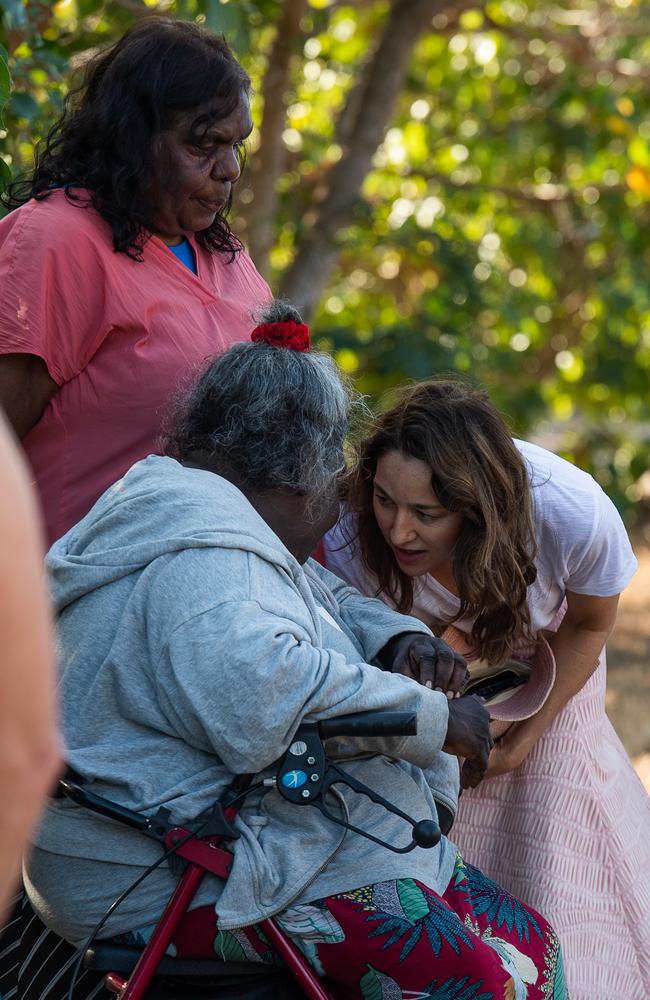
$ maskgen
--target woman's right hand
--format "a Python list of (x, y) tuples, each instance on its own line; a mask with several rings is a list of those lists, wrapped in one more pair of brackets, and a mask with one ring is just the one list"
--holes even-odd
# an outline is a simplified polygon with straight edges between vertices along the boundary
[(487, 769), (490, 752), (494, 742), (490, 732), (490, 716), (481, 699), (476, 696), (466, 696), (449, 702), (449, 716), (446, 741), (443, 746), (443, 750), (464, 759), (461, 770), (461, 787), (474, 787), (480, 783)]

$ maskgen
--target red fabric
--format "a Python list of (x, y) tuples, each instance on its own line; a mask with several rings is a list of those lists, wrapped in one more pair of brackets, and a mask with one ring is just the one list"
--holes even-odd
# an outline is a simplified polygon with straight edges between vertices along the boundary
[(325, 551), (322, 539), (318, 544), (316, 548), (313, 552), (311, 557), (321, 564), (325, 568), (327, 568), (326, 563)]
[[(361, 997), (419, 997), (434, 1000), (510, 1000), (524, 996), (529, 1000), (567, 1000), (561, 953), (556, 935), (544, 918), (458, 858), (454, 874), (442, 898), (419, 881), (407, 878), (364, 887), (287, 911), (287, 916), (303, 929), (293, 937), (338, 1000), (357, 1000)], [(256, 926), (217, 934), (215, 907), (204, 906), (187, 914), (172, 938), (178, 956), (200, 958), (217, 954), (229, 960), (277, 962), (269, 942)], [(283, 913), (276, 918), (282, 928)]]
[(0, 221), (0, 354), (21, 353), (42, 357), (59, 389), (23, 443), (34, 472), (50, 542), (61, 535), (87, 512), (102, 492), (138, 460), (158, 450), (162, 421), (173, 397), (209, 359), (233, 344), (249, 339), (253, 312), (271, 299), (271, 292), (244, 252), (227, 264), (228, 255), (205, 253), (188, 234), (196, 256), (198, 272), (196, 276), (155, 236), (145, 244), (142, 264), (113, 251), (111, 228), (92, 208), (71, 204), (59, 189), (42, 201), (30, 201)]
[(302, 352), (310, 351), (310, 337), (308, 325), (289, 320), (288, 321), (264, 323), (255, 327), (251, 335), (251, 340), (255, 342), (264, 342), (272, 346), (282, 347)]

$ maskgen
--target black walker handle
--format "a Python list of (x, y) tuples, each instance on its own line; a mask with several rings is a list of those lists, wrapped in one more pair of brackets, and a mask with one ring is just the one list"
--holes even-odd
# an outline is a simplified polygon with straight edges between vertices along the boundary
[(365, 737), (408, 736), (417, 734), (417, 713), (413, 711), (363, 711), (320, 721), (317, 725), (319, 734), (322, 739), (326, 739), (339, 736)]
[(77, 804), (142, 832), (147, 832), (151, 826), (151, 818), (135, 811), (129, 809), (94, 793), (86, 788), (81, 786), (63, 776), (58, 783), (60, 791), (68, 798)]

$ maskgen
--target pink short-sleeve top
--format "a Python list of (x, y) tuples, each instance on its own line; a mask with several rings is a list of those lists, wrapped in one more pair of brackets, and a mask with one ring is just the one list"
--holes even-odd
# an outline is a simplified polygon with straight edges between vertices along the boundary
[(114, 251), (111, 228), (90, 205), (69, 202), (63, 190), (55, 190), (43, 200), (29, 202), (0, 221), (0, 354), (29, 353), (42, 358), (58, 388), (42, 416), (23, 441), (41, 499), (49, 541), (61, 536), (88, 511), (101, 493), (139, 459), (158, 450), (162, 420), (174, 396), (212, 356), (250, 337), (254, 313), (271, 298), (270, 290), (244, 251), (230, 263), (228, 254), (204, 252), (188, 235), (196, 256), (197, 275), (184, 265), (157, 236), (146, 241), (142, 263)]

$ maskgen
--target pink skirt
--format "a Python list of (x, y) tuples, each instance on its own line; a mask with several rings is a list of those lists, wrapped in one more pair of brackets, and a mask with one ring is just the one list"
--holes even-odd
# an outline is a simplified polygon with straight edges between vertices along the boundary
[(464, 857), (499, 884), (545, 916), (556, 929), (563, 951), (568, 989), (572, 1000), (650, 1000), (650, 801), (606, 715), (604, 706), (606, 670), (604, 652), (598, 668), (583, 689), (569, 702), (519, 768), (463, 793), (458, 816), (450, 835)]

